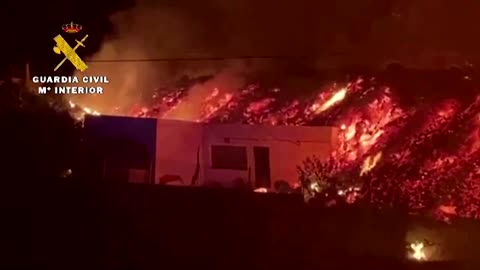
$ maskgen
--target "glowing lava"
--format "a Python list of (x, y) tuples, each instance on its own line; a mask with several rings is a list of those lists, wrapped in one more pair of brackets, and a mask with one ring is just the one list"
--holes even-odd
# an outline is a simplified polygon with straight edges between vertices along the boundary
[(469, 104), (451, 99), (447, 99), (408, 107), (400, 105), (389, 87), (379, 85), (369, 80), (359, 79), (344, 85), (334, 85), (317, 93), (299, 98), (286, 97), (281, 89), (263, 89), (258, 85), (254, 84), (238, 89), (230, 89), (213, 87), (194, 94), (195, 98), (188, 98), (195, 86), (188, 88), (165, 91), (154, 96), (152, 103), (140, 105), (132, 109), (131, 116), (144, 117), (170, 118), (204, 122), (241, 122), (249, 124), (292, 125), (333, 125), (339, 127), (338, 144), (332, 155), (332, 159), (335, 164), (332, 175), (353, 172), (356, 177), (355, 181), (369, 189), (372, 202), (390, 204), (400, 201), (410, 206), (413, 211), (428, 211), (446, 205), (455, 208), (455, 215), (480, 218), (480, 96)]

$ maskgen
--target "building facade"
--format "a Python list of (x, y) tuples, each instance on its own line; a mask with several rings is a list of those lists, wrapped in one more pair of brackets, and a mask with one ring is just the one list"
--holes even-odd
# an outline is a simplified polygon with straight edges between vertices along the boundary
[[(188, 185), (201, 185), (231, 187), (242, 185), (253, 188), (263, 187), (268, 188), (272, 187), (275, 182), (281, 180), (293, 185), (298, 182), (297, 166), (308, 157), (315, 156), (321, 159), (327, 159), (335, 146), (338, 129), (331, 127), (277, 126), (233, 124), (214, 124), (190, 122), (174, 120), (138, 119), (147, 121), (129, 128), (129, 134), (135, 134), (145, 132), (155, 133), (148, 136), (131, 135), (122, 137), (128, 137), (137, 145), (142, 145), (147, 153), (148, 159), (142, 168), (131, 168), (133, 163), (124, 163), (129, 172), (127, 181), (134, 182), (145, 182), (159, 184)], [(131, 118), (123, 121), (127, 122), (136, 120)], [(130, 157), (125, 159), (130, 159), (134, 156), (130, 150)], [(89, 127), (87, 118), (84, 126)], [(154, 147), (151, 141), (153, 137), (155, 141)], [(155, 131), (151, 130), (155, 122)], [(115, 133), (112, 127), (110, 132)]]

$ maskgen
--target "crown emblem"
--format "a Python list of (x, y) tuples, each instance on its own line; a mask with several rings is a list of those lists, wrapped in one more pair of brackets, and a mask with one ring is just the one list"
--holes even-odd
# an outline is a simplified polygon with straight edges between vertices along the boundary
[(62, 28), (64, 32), (69, 33), (79, 33), (77, 32), (81, 31), (82, 27), (80, 24), (74, 24), (72, 21), (70, 24), (66, 24), (62, 25)]

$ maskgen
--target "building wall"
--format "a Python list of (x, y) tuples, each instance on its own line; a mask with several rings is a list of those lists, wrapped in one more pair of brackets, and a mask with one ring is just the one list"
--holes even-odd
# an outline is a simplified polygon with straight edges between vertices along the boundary
[(84, 122), (84, 130), (87, 136), (93, 138), (123, 138), (128, 139), (140, 144), (145, 145), (151, 155), (153, 155), (155, 151), (155, 135), (156, 119), (142, 118), (136, 118), (113, 116), (98, 116), (86, 115)]
[[(169, 183), (190, 185), (197, 166), (197, 151), (199, 151), (199, 167), (198, 184), (212, 184), (217, 183), (227, 187), (233, 185), (235, 179), (241, 178), (253, 185), (255, 181), (255, 165), (253, 147), (258, 146), (268, 147), (270, 151), (270, 163), (271, 185), (280, 180), (285, 180), (293, 184), (299, 179), (296, 168), (306, 157), (315, 155), (321, 158), (329, 157), (334, 143), (336, 128), (324, 127), (272, 126), (234, 124), (205, 124), (174, 120), (163, 120), (102, 116), (86, 118), (85, 125), (86, 138), (92, 150), (99, 158), (110, 155), (129, 163), (122, 168), (128, 170), (129, 179), (135, 182), (139, 179), (143, 179), (145, 174), (153, 176), (150, 182), (159, 183), (162, 176), (177, 176), (184, 181)], [(243, 171), (212, 168), (211, 145), (234, 145), (247, 147), (247, 157), (248, 169)], [(131, 142), (133, 149), (143, 149), (147, 152), (148, 160), (144, 163), (155, 162), (154, 173), (149, 173), (149, 166), (137, 166), (128, 160), (138, 161), (140, 157), (134, 156), (122, 148), (126, 142)], [(107, 143), (112, 143), (119, 140), (119, 146), (106, 147)]]
[(262, 146), (270, 148), (270, 158), (271, 180), (272, 185), (278, 180), (286, 180), (292, 185), (297, 182), (298, 178), (296, 167), (301, 164), (303, 160), (309, 156), (315, 155), (322, 159), (326, 159), (330, 154), (335, 143), (337, 129), (329, 127), (309, 127), (287, 126), (271, 126), (228, 124), (213, 124), (205, 126), (203, 144), (204, 145), (203, 158), (206, 162), (204, 165), (205, 173), (205, 182), (217, 182), (221, 183), (225, 186), (229, 186), (233, 185), (236, 178), (240, 177), (248, 181), (249, 177), (248, 170), (244, 171), (217, 169), (212, 168), (211, 156), (210, 149), (211, 145), (224, 145), (247, 146), (248, 167), (250, 168), (250, 179), (251, 183), (255, 183), (255, 165), (253, 151), (253, 146)]
[[(337, 129), (329, 127), (268, 126), (235, 124), (205, 124), (174, 120), (158, 120), (156, 136), (157, 141), (155, 183), (160, 183), (160, 177), (167, 175), (178, 175), (184, 182), (171, 182), (170, 184), (190, 185), (197, 165), (197, 152), (200, 146), (199, 158), (200, 164), (199, 176), (197, 183), (201, 185), (212, 185), (219, 184), (226, 187), (234, 186), (236, 179), (240, 178), (251, 185), (255, 184), (255, 165), (253, 147), (258, 146), (268, 147), (270, 151), (270, 172), (272, 185), (279, 180), (286, 180), (292, 185), (298, 182), (297, 166), (301, 164), (306, 158), (314, 155), (325, 160), (330, 154), (335, 143)], [(212, 169), (211, 145), (220, 145), (243, 146), (247, 147), (248, 169), (244, 170)]]
[(153, 183), (153, 169), (155, 160), (156, 144), (156, 119), (142, 119), (126, 117), (110, 116), (91, 116), (89, 115), (85, 117), (84, 126), (84, 132), (85, 150), (88, 154), (88, 162), (87, 169), (92, 177), (105, 179), (107, 175), (113, 174), (114, 181), (129, 181), (145, 183), (146, 182)]
[[(157, 120), (157, 137), (156, 164), (155, 183), (159, 183), (160, 176), (169, 175), (179, 175), (183, 181), (184, 185), (191, 185), (192, 176), (194, 175), (197, 163), (197, 151), (202, 143), (202, 131), (203, 125), (199, 123), (174, 120)], [(203, 169), (200, 167), (200, 172), (199, 181), (202, 177)], [(181, 184), (177, 182), (171, 182), (175, 184)], [(203, 164), (202, 159), (199, 164)]]

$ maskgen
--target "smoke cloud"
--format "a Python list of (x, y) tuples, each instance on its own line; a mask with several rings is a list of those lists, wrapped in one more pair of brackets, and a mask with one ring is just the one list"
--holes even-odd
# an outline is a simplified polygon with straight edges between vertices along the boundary
[[(216, 74), (229, 67), (232, 61), (181, 61), (95, 62), (95, 60), (185, 58), (244, 56), (301, 56), (309, 59), (308, 63), (297, 62), (292, 65), (315, 67), (334, 67), (354, 65), (379, 66), (391, 61), (397, 61), (410, 66), (430, 67), (471, 62), (478, 58), (474, 51), (479, 45), (480, 28), (474, 28), (475, 10), (479, 10), (480, 2), (462, 5), (447, 1), (424, 0), (415, 2), (390, 0), (366, 1), (323, 1), (303, 0), (294, 3), (269, 0), (262, 1), (246, 0), (225, 1), (211, 0), (193, 2), (184, 0), (172, 1), (138, 0), (136, 6), (131, 9), (114, 14), (111, 18), (114, 29), (113, 35), (104, 43), (99, 52), (91, 57), (86, 75), (107, 75), (110, 80), (104, 95), (76, 97), (75, 102), (87, 104), (101, 111), (113, 112), (118, 106), (122, 110), (149, 99), (156, 88), (172, 86), (181, 77), (186, 75), (191, 77)], [(256, 71), (282, 69), (293, 64), (271, 60), (256, 60), (245, 66)], [(435, 9), (428, 8), (435, 3)]]

